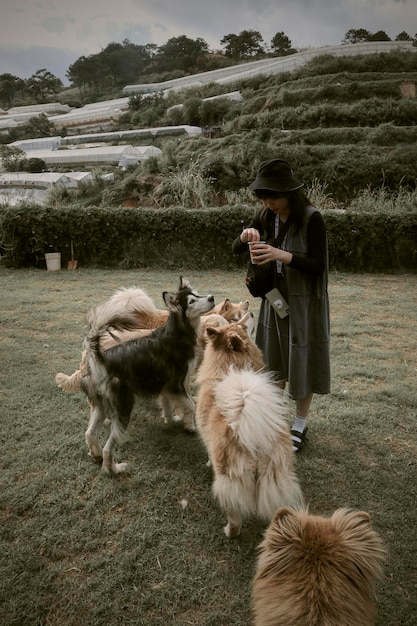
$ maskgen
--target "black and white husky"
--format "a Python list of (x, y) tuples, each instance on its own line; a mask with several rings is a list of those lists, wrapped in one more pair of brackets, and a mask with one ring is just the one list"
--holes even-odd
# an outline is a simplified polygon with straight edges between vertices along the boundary
[[(163, 292), (163, 298), (170, 314), (165, 325), (154, 330), (146, 336), (121, 343), (105, 351), (100, 348), (100, 338), (113, 330), (134, 328), (136, 323), (132, 312), (115, 314), (108, 302), (91, 310), (87, 317), (89, 332), (84, 343), (88, 356), (89, 376), (83, 379), (82, 388), (88, 398), (91, 410), (89, 424), (85, 436), (90, 455), (97, 461), (102, 463), (103, 471), (110, 474), (120, 473), (126, 469), (126, 463), (116, 463), (114, 459), (114, 449), (123, 440), (130, 418), (136, 396), (160, 397), (164, 419), (168, 422), (174, 419), (174, 406), (181, 410), (184, 428), (189, 431), (195, 431), (194, 418), (195, 406), (188, 388), (188, 379), (193, 370), (197, 334), (201, 315), (211, 310), (215, 304), (213, 295), (200, 295), (192, 289), (188, 281), (181, 277), (178, 293)], [(110, 434), (102, 450), (98, 440), (98, 431), (106, 418), (110, 421)]]

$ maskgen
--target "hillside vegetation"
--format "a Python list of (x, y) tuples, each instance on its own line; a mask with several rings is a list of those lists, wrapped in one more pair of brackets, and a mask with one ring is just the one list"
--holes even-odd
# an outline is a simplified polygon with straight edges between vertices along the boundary
[[(245, 189), (255, 175), (259, 161), (274, 157), (287, 158), (321, 205), (348, 208), (358, 195), (363, 203), (363, 193), (383, 190), (391, 195), (401, 190), (414, 191), (416, 184), (417, 52), (397, 50), (385, 53), (338, 57), (329, 54), (316, 57), (298, 70), (270, 76), (263, 75), (225, 85), (213, 83), (178, 91), (130, 96), (128, 111), (114, 123), (114, 130), (128, 130), (187, 124), (201, 127), (204, 131), (201, 136), (187, 139), (175, 135), (136, 140), (141, 144), (152, 144), (162, 149), (162, 157), (152, 158), (123, 173), (116, 168), (116, 182), (106, 186), (99, 180), (83, 189), (80, 205), (127, 206), (200, 208), (229, 205), (236, 201), (252, 203), (254, 198)], [(73, 103), (77, 90), (69, 89), (59, 94), (62, 103)], [(59, 191), (50, 198), (51, 205), (67, 200), (65, 193)], [(227, 98), (227, 93), (240, 91), (241, 101)], [(102, 99), (121, 97), (121, 93), (112, 92)], [(52, 125), (48, 134), (58, 134)], [(413, 193), (410, 200), (413, 207)]]
[[(131, 97), (131, 108), (120, 121), (120, 128), (128, 129), (140, 127), (185, 124), (207, 127), (207, 135), (192, 139), (166, 139), (154, 141), (163, 151), (163, 156), (144, 163), (119, 181), (108, 200), (115, 202), (130, 200), (141, 206), (168, 206), (181, 203), (181, 198), (186, 198), (187, 206), (221, 205), (230, 203), (231, 192), (240, 193), (253, 178), (260, 161), (277, 156), (287, 158), (309, 188), (324, 189), (333, 200), (346, 208), (354, 198), (366, 190), (380, 190), (381, 186), (395, 194), (400, 189), (414, 191), (416, 183), (417, 140), (417, 101), (416, 96), (417, 74), (417, 54), (413, 52), (391, 52), (360, 57), (320, 56), (299, 70), (270, 77), (261, 76), (225, 87), (213, 84), (169, 94), (168, 98), (156, 96), (152, 99), (139, 96)], [(243, 98), (240, 102), (225, 99), (205, 100), (211, 96), (239, 89)]]

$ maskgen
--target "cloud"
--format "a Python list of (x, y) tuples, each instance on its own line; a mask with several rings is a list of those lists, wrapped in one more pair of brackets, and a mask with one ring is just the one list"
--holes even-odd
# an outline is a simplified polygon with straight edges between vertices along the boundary
[(61, 35), (66, 31), (68, 27), (75, 23), (76, 23), (76, 19), (73, 17), (65, 15), (66, 16), (48, 16), (45, 18), (39, 20), (40, 27), (45, 29), (49, 33), (54, 34)]
[(15, 47), (5, 46), (0, 46), (0, 74), (9, 73), (20, 78), (26, 79), (33, 75), (38, 69), (46, 69), (59, 78), (60, 78), (64, 85), (68, 85), (69, 83), (65, 76), (67, 70), (79, 57), (79, 53), (63, 48), (52, 48), (44, 46)]
[(153, 43), (161, 47), (171, 38), (185, 35), (192, 39), (203, 38), (212, 50), (221, 50), (220, 41), (225, 35), (250, 30), (259, 31), (268, 46), (276, 32), (284, 32), (290, 39), (293, 47), (300, 49), (341, 43), (347, 30), (363, 28), (371, 32), (383, 30), (393, 39), (403, 30), (413, 37), (416, 32), (410, 32), (410, 27), (415, 28), (416, 0), (255, 0), (213, 0), (206, 2), (199, 0), (71, 0), (71, 4), (60, 0), (2, 0), (0, 27), (0, 73), (9, 72), (23, 78), (44, 67), (63, 80), (70, 64), (80, 57), (95, 54), (112, 42), (122, 43), (125, 38), (138, 45)]

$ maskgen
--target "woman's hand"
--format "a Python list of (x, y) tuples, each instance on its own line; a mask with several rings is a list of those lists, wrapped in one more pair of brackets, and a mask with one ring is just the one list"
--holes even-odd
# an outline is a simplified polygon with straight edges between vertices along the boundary
[(261, 241), (260, 240), (260, 234), (258, 230), (254, 228), (247, 228), (242, 231), (240, 235), (240, 239), (242, 243), (255, 242)]
[(280, 261), (286, 265), (290, 263), (292, 259), (292, 253), (280, 249), (265, 243), (258, 243), (254, 246), (252, 246), (252, 256), (257, 264), (261, 265), (271, 261)]

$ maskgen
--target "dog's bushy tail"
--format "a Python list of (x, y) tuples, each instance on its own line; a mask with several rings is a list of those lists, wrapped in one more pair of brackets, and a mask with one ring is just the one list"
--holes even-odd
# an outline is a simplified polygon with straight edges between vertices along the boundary
[(303, 496), (295, 470), (289, 426), (287, 419), (287, 408), (282, 391), (276, 384), (271, 373), (248, 370), (238, 371), (231, 369), (229, 373), (217, 386), (215, 391), (217, 405), (235, 437), (253, 457), (257, 470), (255, 479), (252, 471), (246, 472), (244, 466), (234, 480), (226, 480), (226, 490), (219, 480), (215, 488), (220, 500), (224, 498), (245, 515), (249, 512), (254, 513), (260, 518), (269, 521), (278, 507), (284, 505), (299, 508), (303, 503)]
[(215, 391), (216, 401), (218, 407), (235, 436), (246, 449), (254, 456), (270, 456), (276, 446), (277, 438), (281, 436), (288, 437), (287, 409), (282, 390), (274, 382), (270, 372), (255, 372), (251, 369), (239, 370), (231, 368), (227, 376), (217, 384)]
[(115, 306), (114, 302), (110, 300), (90, 310), (87, 315), (87, 320), (88, 334), (85, 341), (85, 347), (89, 348), (97, 357), (102, 358), (100, 346), (100, 341), (103, 336), (108, 334), (112, 335), (112, 330), (122, 331), (125, 330), (132, 330), (137, 328), (137, 319), (134, 310), (130, 310), (120, 311), (119, 306)]
[(110, 301), (115, 313), (117, 312), (122, 313), (128, 311), (146, 314), (151, 314), (156, 313), (157, 309), (152, 299), (143, 289), (136, 287), (131, 287), (127, 288), (121, 287), (111, 296)]

